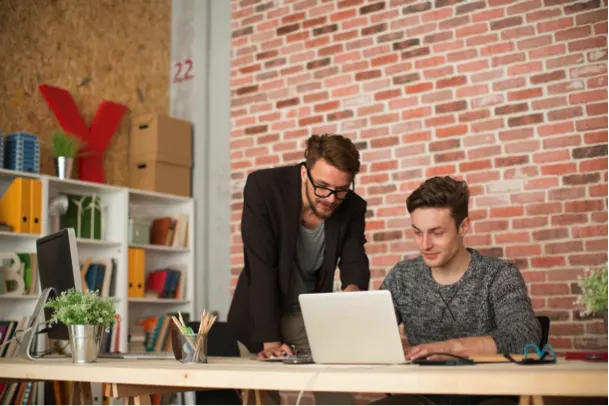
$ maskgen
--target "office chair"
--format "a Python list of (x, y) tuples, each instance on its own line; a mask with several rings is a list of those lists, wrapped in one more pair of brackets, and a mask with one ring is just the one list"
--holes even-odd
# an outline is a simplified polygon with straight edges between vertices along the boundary
[(538, 348), (543, 349), (546, 344), (547, 344), (549, 335), (550, 325), (550, 318), (547, 316), (537, 316), (537, 318), (541, 326), (541, 334), (542, 332), (541, 341)]
[[(227, 323), (216, 321), (212, 326), (208, 334), (208, 342), (207, 344), (208, 356), (235, 357), (240, 357), (240, 350), (236, 339), (233, 335)], [(240, 391), (231, 389), (217, 389), (219, 390), (196, 391), (196, 405), (242, 405), (242, 399)], [(187, 325), (195, 331), (199, 330), (199, 322), (188, 322)]]

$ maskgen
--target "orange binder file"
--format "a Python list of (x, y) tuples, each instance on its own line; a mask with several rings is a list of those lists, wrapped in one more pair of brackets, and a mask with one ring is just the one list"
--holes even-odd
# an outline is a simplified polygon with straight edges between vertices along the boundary
[(135, 298), (143, 298), (145, 295), (145, 250), (138, 248), (129, 248), (128, 261), (128, 297)]
[(14, 232), (23, 233), (31, 233), (30, 209), (31, 197), (31, 192), (30, 179), (22, 178), (15, 178), (7, 189), (0, 201), (0, 221), (1, 221), (11, 226)]
[(29, 180), (30, 186), (30, 213), (29, 218), (31, 226), (30, 227), (30, 232), (36, 234), (40, 234), (42, 230), (41, 222), (42, 220), (41, 215), (42, 193), (42, 181), (35, 179)]

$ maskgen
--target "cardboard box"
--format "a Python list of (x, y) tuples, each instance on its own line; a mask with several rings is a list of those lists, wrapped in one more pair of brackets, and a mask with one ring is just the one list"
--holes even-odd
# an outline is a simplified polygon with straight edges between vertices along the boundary
[(146, 114), (131, 118), (131, 130), (129, 144), (129, 155), (130, 159), (142, 159), (142, 157), (151, 157), (155, 160), (178, 165), (192, 167), (192, 124), (187, 121), (170, 117), (165, 115), (153, 114)]
[(145, 158), (145, 157), (140, 160), (136, 158), (130, 158), (129, 167), (129, 186), (132, 188), (183, 196), (191, 197), (191, 168), (188, 166), (178, 165), (153, 159), (151, 157)]

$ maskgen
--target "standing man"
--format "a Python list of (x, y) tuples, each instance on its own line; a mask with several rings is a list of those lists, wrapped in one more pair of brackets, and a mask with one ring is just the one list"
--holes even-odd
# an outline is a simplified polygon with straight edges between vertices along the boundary
[(312, 135), (306, 142), (305, 162), (297, 165), (259, 170), (250, 174), (246, 180), (241, 228), (244, 251), (244, 267), (238, 281), (228, 316), (228, 322), (240, 342), (261, 358), (293, 353), (291, 347), (309, 349), (308, 341), (298, 299), (299, 293), (332, 292), (336, 266), (339, 265), (343, 291), (368, 290), (370, 277), (369, 262), (365, 250), (365, 226), (366, 202), (354, 192), (355, 177), (360, 169), (360, 159), (358, 151), (350, 140), (339, 134)]

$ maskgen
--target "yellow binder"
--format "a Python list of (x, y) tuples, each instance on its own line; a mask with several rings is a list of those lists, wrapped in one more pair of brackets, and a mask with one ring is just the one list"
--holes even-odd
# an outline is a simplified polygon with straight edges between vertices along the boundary
[(128, 297), (135, 298), (142, 298), (145, 294), (145, 250), (138, 248), (129, 248), (128, 261)]
[(21, 233), (31, 233), (30, 208), (30, 184), (31, 180), (24, 178), (15, 178), (5, 192), (0, 201), (0, 221), (1, 221), (11, 226), (14, 232)]
[(40, 234), (42, 230), (41, 223), (42, 220), (41, 215), (42, 193), (42, 181), (35, 179), (31, 179), (33, 180), (29, 180), (30, 186), (30, 215), (29, 217), (31, 226), (30, 227), (30, 232), (36, 234)]

